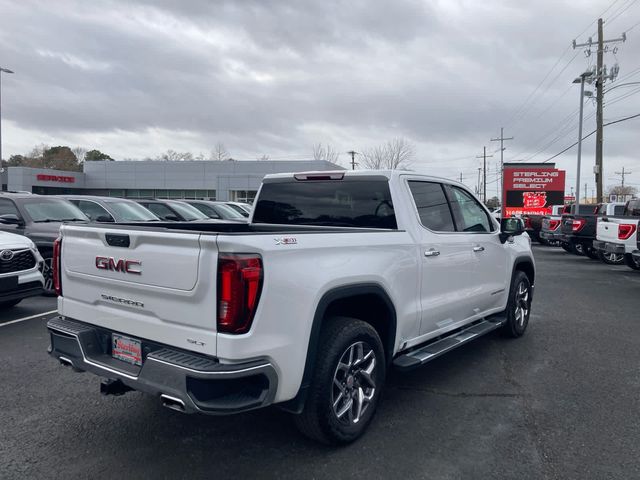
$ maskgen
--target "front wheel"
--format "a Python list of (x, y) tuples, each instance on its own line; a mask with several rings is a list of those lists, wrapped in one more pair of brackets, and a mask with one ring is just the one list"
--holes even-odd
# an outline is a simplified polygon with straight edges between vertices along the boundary
[(310, 438), (328, 444), (345, 444), (354, 441), (364, 433), (375, 413), (385, 379), (386, 369), (384, 352), (381, 341), (375, 329), (370, 325), (360, 320), (346, 317), (334, 317), (327, 320), (321, 335), (316, 366), (303, 412), (295, 417), (295, 422), (300, 431)]
[(54, 287), (53, 270), (53, 252), (47, 250), (40, 252), (44, 260), (41, 267), (41, 272), (44, 278), (43, 293), (44, 296), (54, 296), (56, 295)]
[(640, 262), (635, 259), (632, 254), (628, 253), (627, 252), (624, 256), (624, 261), (626, 265), (630, 268), (634, 270), (640, 270)]
[(528, 277), (523, 271), (516, 271), (512, 279), (506, 313), (508, 318), (502, 328), (502, 333), (510, 337), (516, 338), (522, 336), (525, 332), (528, 325), (531, 307), (532, 295), (532, 287)]

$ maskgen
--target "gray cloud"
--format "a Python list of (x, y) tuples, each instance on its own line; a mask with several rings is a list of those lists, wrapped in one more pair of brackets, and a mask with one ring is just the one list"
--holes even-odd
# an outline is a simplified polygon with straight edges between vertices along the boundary
[[(115, 1), (0, 2), (0, 64), (16, 70), (16, 75), (3, 81), (4, 154), (22, 153), (38, 142), (77, 143), (106, 150), (119, 157), (153, 156), (168, 148), (206, 151), (221, 140), (235, 156), (250, 158), (263, 154), (279, 157), (310, 155), (313, 142), (330, 142), (341, 150), (360, 149), (397, 135), (415, 141), (420, 159), (416, 167), (449, 176), (474, 176), (478, 154), (502, 125), (517, 139), (508, 145), (507, 158), (528, 158), (555, 138), (563, 125), (559, 122), (577, 108), (577, 90), (569, 88), (574, 77), (590, 64), (581, 52), (567, 51), (549, 80), (577, 53), (576, 58), (548, 89), (545, 83), (521, 115), (514, 115), (570, 42), (611, 3), (605, 0), (576, 2), (544, 0), (528, 4), (503, 0), (434, 2), (411, 0), (376, 2), (362, 0), (289, 2), (257, 0), (171, 2), (166, 0), (132, 3)], [(613, 165), (632, 164), (637, 123), (630, 122), (612, 127), (605, 145)], [(622, 75), (640, 66), (635, 30), (618, 54)], [(640, 112), (640, 93), (612, 105), (604, 113), (609, 119)], [(640, 7), (634, 7), (606, 27), (614, 35), (636, 23)], [(531, 159), (546, 159), (574, 141), (577, 133), (571, 132)], [(573, 152), (558, 158), (561, 166), (573, 170)], [(580, 38), (586, 38), (595, 28), (592, 24)]]

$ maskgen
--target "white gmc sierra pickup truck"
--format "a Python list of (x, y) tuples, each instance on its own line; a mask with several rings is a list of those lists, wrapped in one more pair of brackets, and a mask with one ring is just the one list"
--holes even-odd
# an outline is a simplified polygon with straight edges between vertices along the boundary
[(49, 321), (50, 354), (65, 365), (102, 376), (101, 391), (105, 394), (121, 394), (133, 389), (157, 395), (165, 406), (186, 413), (228, 414), (276, 404), (295, 414), (296, 422), (305, 435), (326, 443), (348, 443), (362, 434), (374, 414), (389, 367), (411, 369), (497, 328), (512, 337), (520, 337), (528, 326), (536, 268), (522, 220), (508, 217), (500, 225), (465, 186), (452, 181), (400, 171), (343, 171), (269, 175), (264, 179), (248, 224), (182, 222), (147, 225), (64, 224), (55, 246), (54, 269), (60, 316)]

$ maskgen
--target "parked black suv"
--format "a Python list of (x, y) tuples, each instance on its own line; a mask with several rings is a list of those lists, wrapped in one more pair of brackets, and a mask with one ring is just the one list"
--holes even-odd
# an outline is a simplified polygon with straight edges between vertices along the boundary
[(45, 294), (54, 294), (52, 267), (53, 243), (58, 236), (60, 226), (62, 222), (85, 222), (89, 220), (77, 207), (66, 200), (60, 198), (30, 194), (24, 194), (2, 193), (0, 197), (0, 230), (23, 235), (29, 238), (33, 241), (44, 260), (42, 271), (45, 282)]

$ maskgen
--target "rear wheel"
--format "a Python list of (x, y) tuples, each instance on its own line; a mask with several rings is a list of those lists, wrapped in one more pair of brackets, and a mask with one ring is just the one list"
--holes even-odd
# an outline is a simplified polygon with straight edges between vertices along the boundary
[(560, 245), (566, 252), (570, 253), (574, 253), (574, 250), (572, 245), (568, 243), (562, 242), (561, 241)]
[(577, 254), (575, 255), (581, 256), (585, 255), (585, 250), (582, 244), (575, 243), (577, 244), (571, 244), (572, 249), (572, 253)]
[(631, 254), (627, 253), (625, 254), (624, 255), (624, 261), (626, 265), (630, 268), (634, 270), (640, 270), (640, 262), (635, 259)]
[(375, 329), (363, 321), (345, 317), (333, 317), (328, 320), (322, 331), (315, 370), (303, 412), (295, 417), (295, 423), (301, 432), (312, 439), (328, 444), (345, 444), (353, 441), (363, 434), (374, 415), (385, 379), (385, 358), (381, 341)]
[(501, 328), (504, 335), (515, 338), (522, 336), (525, 332), (528, 324), (530, 314), (532, 295), (532, 287), (528, 277), (523, 271), (516, 271), (512, 279), (507, 307), (506, 311), (507, 319), (505, 323)]
[(624, 263), (624, 254), (607, 253), (600, 250), (598, 254), (599, 259), (604, 263), (610, 265), (620, 265)]

